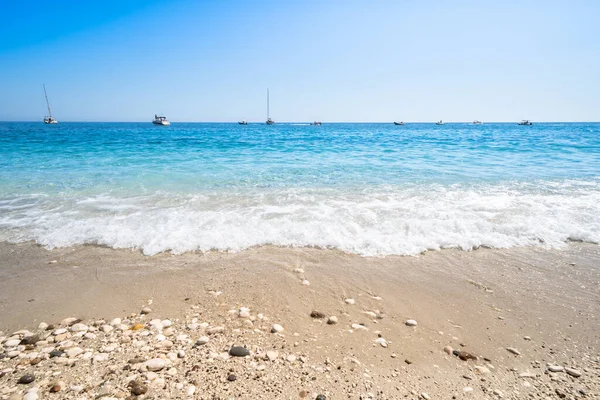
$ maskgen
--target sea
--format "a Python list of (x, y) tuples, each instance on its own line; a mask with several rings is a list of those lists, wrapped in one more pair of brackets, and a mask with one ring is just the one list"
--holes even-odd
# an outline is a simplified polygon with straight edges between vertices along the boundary
[(411, 255), (453, 247), (467, 251), (483, 247), (508, 248), (519, 246), (564, 247), (570, 241), (600, 243), (600, 123), (536, 123), (532, 126), (520, 126), (515, 123), (450, 123), (440, 126), (431, 123), (383, 124), (325, 123), (320, 126), (288, 123), (239, 125), (235, 123), (173, 123), (169, 128), (148, 123), (67, 123), (47, 126), (41, 122), (0, 122), (0, 242), (34, 242), (49, 249), (86, 244), (135, 249), (146, 254), (221, 251), (235, 252), (262, 245), (329, 248), (366, 256)]

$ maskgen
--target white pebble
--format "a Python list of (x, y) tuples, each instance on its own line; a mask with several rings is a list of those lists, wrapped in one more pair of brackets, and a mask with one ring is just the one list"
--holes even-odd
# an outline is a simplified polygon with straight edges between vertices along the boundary
[(405, 322), (405, 325), (410, 326), (417, 326), (417, 321), (412, 319), (410, 319)]
[(349, 299), (345, 299), (345, 302), (350, 305), (354, 305), (355, 304), (355, 300), (351, 298), (347, 298)]
[(273, 333), (279, 333), (284, 331), (284, 329), (281, 325), (277, 324), (273, 324), (271, 331)]
[(165, 366), (166, 364), (165, 360), (159, 358), (155, 358), (150, 360), (146, 361), (145, 365), (148, 370), (151, 371), (158, 371), (162, 370)]

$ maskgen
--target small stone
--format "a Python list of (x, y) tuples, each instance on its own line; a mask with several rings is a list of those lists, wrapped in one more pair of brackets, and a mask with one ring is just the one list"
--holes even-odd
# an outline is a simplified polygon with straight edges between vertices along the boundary
[(250, 355), (250, 351), (246, 348), (241, 346), (234, 346), (229, 350), (229, 354), (232, 356), (239, 357), (244, 357)]
[(83, 349), (82, 349), (78, 347), (74, 347), (67, 350), (66, 353), (69, 358), (73, 358), (83, 353), (84, 352)]
[(32, 391), (27, 393), (23, 396), (23, 400), (37, 400), (39, 399), (39, 395), (37, 391)]
[(55, 349), (56, 350), (52, 350), (49, 354), (49, 357), (52, 358), (57, 357), (61, 357), (64, 353), (63, 351)]
[(555, 365), (551, 365), (547, 367), (548, 370), (552, 372), (562, 372), (566, 369), (562, 366)]
[(310, 285), (310, 282), (308, 280), (304, 279), (302, 282), (302, 285), (306, 285), (306, 286)]
[(355, 300), (351, 298), (347, 298), (349, 299), (345, 299), (345, 302), (350, 305), (354, 305), (355, 304)]
[(327, 321), (327, 324), (332, 325), (337, 324), (338, 322), (338, 318), (335, 316), (330, 316)]
[(278, 357), (278, 352), (274, 351), (267, 351), (266, 356), (267, 354), (267, 358), (271, 361), (275, 361)]
[(42, 330), (46, 330), (49, 326), (47, 323), (43, 322), (42, 322), (38, 325), (38, 329)]
[(407, 359), (405, 359), (405, 363), (409, 365), (411, 365), (413, 362), (411, 360)]
[(71, 329), (72, 332), (88, 331), (89, 327), (84, 324), (80, 323), (75, 323), (77, 324), (73, 324), (70, 329)]
[(110, 325), (114, 327), (121, 325), (122, 321), (121, 318), (113, 318), (115, 319), (111, 320)]
[(405, 325), (410, 326), (417, 326), (417, 321), (412, 319), (410, 319), (405, 322)]
[(291, 363), (292, 363), (296, 361), (297, 357), (295, 355), (291, 354), (289, 356), (288, 354), (287, 361)]
[(22, 340), (16, 339), (7, 340), (7, 341), (3, 343), (4, 347), (9, 348), (15, 347), (19, 345), (21, 341)]
[(473, 360), (477, 360), (477, 357), (465, 351), (461, 350), (462, 351), (457, 350), (453, 350), (452, 354), (453, 354), (463, 361)]
[(310, 315), (311, 317), (312, 318), (321, 319), (325, 317), (325, 314), (319, 311), (313, 310)]
[(229, 374), (227, 378), (228, 381), (232, 382), (236, 380), (238, 378), (233, 374)]
[(27, 336), (22, 339), (20, 343), (22, 345), (33, 345), (39, 341), (40, 341), (40, 339), (39, 335), (30, 335), (32, 336)]
[(531, 337), (529, 336), (524, 336), (524, 340), (529, 341), (531, 341)]
[(224, 327), (220, 326), (216, 326), (218, 327), (212, 327), (208, 329), (207, 330), (206, 332), (210, 335), (214, 335), (219, 333), (223, 333), (224, 331)]
[(471, 387), (464, 387), (463, 390), (464, 393), (468, 393), (473, 392), (473, 388)]
[(518, 356), (522, 354), (516, 349), (511, 347), (509, 347), (505, 349), (507, 350), (507, 351), (513, 354)]
[(65, 387), (65, 383), (61, 381), (57, 381), (51, 386), (50, 391), (52, 393), (56, 393), (60, 391)]
[(493, 392), (493, 394), (501, 398), (505, 396), (504, 395), (503, 392), (498, 389), (494, 389)]
[(326, 396), (322, 394), (320, 394), (314, 399), (317, 400), (326, 400)]
[(421, 393), (421, 397), (426, 400), (430, 400), (431, 399), (430, 395), (429, 395), (426, 393)]
[(357, 330), (367, 330), (367, 328), (363, 325), (355, 323), (354, 322), (351, 326), (352, 329)]
[(186, 393), (187, 391), (188, 396), (192, 396), (195, 392), (196, 391), (196, 387), (193, 385), (192, 385), (188, 387)]
[(203, 336), (197, 339), (199, 340), (196, 341), (196, 345), (203, 345), (209, 342), (209, 338), (207, 336)]
[(477, 374), (482, 375), (491, 373), (490, 372), (490, 371), (487, 367), (481, 366), (475, 366), (474, 369), (474, 373)]
[(566, 373), (571, 376), (577, 378), (581, 376), (582, 374), (580, 371), (572, 368), (566, 367), (565, 370)]
[(387, 348), (388, 346), (388, 342), (383, 338), (379, 338), (374, 341), (382, 346), (382, 347)]
[(447, 346), (443, 348), (444, 352), (445, 352), (450, 355), (453, 353), (453, 348), (451, 346)]
[(281, 325), (277, 324), (275, 324), (272, 326), (271, 333), (279, 333), (284, 331), (284, 329)]
[(162, 370), (165, 366), (166, 364), (165, 360), (159, 358), (156, 358), (146, 361), (145, 365), (149, 371), (158, 371)]
[(168, 328), (172, 326), (172, 321), (171, 321), (167, 319), (162, 321), (161, 320), (161, 324), (163, 328)]
[(129, 383), (128, 386), (130, 389), (132, 394), (138, 396), (144, 394), (148, 391), (148, 387), (144, 384), (142, 382), (136, 381), (134, 380)]
[(149, 307), (144, 307), (143, 309), (142, 307), (141, 314), (146, 315), (144, 314), (148, 314), (152, 312), (152, 309)]
[(35, 376), (32, 374), (27, 374), (22, 376), (21, 376), (18, 381), (19, 384), (27, 384), (31, 383), (35, 380)]

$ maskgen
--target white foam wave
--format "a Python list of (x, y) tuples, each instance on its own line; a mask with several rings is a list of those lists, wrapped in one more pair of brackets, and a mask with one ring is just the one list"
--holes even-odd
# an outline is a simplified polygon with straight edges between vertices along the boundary
[(286, 190), (269, 192), (192, 194), (178, 195), (163, 193), (146, 196), (118, 197), (107, 194), (89, 197), (69, 197), (29, 196), (0, 200), (0, 240), (16, 242), (33, 240), (49, 248), (86, 244), (97, 244), (117, 248), (137, 248), (150, 255), (166, 251), (175, 252), (219, 250), (236, 251), (257, 245), (310, 246), (334, 248), (367, 256), (392, 255), (414, 255), (424, 251), (445, 248), (458, 248), (468, 250), (482, 246), (501, 248), (534, 245), (561, 247), (569, 240), (600, 243), (600, 184), (596, 182), (575, 182), (467, 186), (423, 186), (384, 188), (376, 190), (346, 191), (327, 189)]

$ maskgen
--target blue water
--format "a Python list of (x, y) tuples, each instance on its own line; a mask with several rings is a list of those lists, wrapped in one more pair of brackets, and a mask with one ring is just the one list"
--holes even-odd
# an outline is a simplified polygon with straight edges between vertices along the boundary
[(562, 247), (569, 239), (600, 243), (600, 123), (554, 123), (519, 126), (515, 124), (406, 124), (325, 124), (317, 127), (304, 124), (256, 125), (176, 123), (167, 128), (146, 123), (62, 123), (58, 125), (1, 122), (0, 127), (0, 241), (20, 242), (33, 240), (49, 248), (89, 243), (121, 248), (137, 248), (148, 254), (216, 249), (237, 251), (260, 244), (330, 247), (364, 255), (412, 254), (444, 248), (508, 247), (534, 245)]

